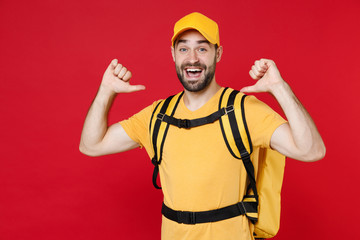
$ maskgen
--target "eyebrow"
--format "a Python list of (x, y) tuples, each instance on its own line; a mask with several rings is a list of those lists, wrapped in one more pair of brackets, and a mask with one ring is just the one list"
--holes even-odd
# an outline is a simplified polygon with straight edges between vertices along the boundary
[[(206, 43), (210, 45), (210, 42), (207, 40), (197, 40), (199, 41), (195, 41), (199, 44)], [(179, 44), (180, 43), (186, 43), (190, 41), (188, 40), (181, 39), (180, 40), (179, 39), (177, 43)]]

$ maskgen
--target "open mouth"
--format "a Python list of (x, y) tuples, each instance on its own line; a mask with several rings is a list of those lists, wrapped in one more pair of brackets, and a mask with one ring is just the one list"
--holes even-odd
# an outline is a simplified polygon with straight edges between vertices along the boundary
[(196, 78), (200, 77), (203, 70), (202, 68), (185, 68), (185, 71), (188, 78)]

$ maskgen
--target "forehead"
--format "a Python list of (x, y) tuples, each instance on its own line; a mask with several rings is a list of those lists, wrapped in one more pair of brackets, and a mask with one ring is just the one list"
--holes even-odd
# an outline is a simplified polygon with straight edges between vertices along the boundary
[(184, 32), (179, 35), (175, 43), (202, 43), (206, 42), (209, 43), (207, 39), (199, 32), (196, 30), (191, 29)]
[(188, 39), (192, 40), (190, 39), (202, 40), (206, 40), (206, 39), (201, 33), (196, 30), (192, 29), (188, 30), (187, 30), (180, 34), (177, 39), (180, 40)]

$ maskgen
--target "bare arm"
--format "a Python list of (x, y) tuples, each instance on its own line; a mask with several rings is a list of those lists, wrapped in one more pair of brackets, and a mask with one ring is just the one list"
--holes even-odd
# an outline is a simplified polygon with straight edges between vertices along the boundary
[(130, 85), (129, 81), (132, 76), (131, 72), (127, 70), (127, 68), (118, 63), (117, 59), (114, 59), (105, 71), (102, 81), (97, 94), (89, 110), (85, 120), (81, 137), (79, 149), (83, 153), (90, 156), (97, 156), (109, 154), (126, 151), (138, 147), (138, 144), (131, 139), (126, 133), (120, 124), (116, 123), (109, 127), (107, 122), (108, 118), (108, 113), (114, 99), (118, 93), (132, 92), (146, 89), (141, 85)]
[(254, 80), (258, 80), (255, 85), (243, 88), (241, 91), (246, 92), (269, 92), (276, 98), (283, 110), (288, 120), (288, 123), (283, 124), (276, 129), (271, 138), (270, 147), (291, 158), (303, 161), (316, 161), (322, 159), (325, 155), (326, 150), (322, 139), (318, 131), (314, 122), (309, 114), (295, 95), (288, 84), (283, 80), (275, 64), (272, 60), (264, 59), (256, 61), (249, 73)]

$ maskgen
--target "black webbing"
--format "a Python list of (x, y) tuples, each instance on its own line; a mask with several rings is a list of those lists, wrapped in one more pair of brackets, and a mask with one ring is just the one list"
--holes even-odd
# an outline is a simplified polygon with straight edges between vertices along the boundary
[[(154, 165), (154, 169), (152, 179), (153, 184), (155, 188), (159, 189), (159, 185), (158, 187), (156, 183), (157, 174), (158, 176), (159, 167), (158, 169), (157, 154), (156, 147), (154, 144), (156, 144), (156, 143), (153, 144), (154, 153), (154, 157), (151, 160), (152, 164)], [(151, 135), (152, 125), (152, 121), (154, 117), (154, 114), (159, 106), (161, 102), (159, 102), (156, 106), (153, 112), (150, 120), (149, 129), (149, 134)], [(158, 131), (156, 131), (156, 134), (158, 134)], [(154, 136), (154, 135), (152, 136), (153, 138)], [(155, 177), (155, 180), (154, 179)], [(155, 182), (155, 185), (154, 183)]]
[[(159, 130), (161, 123), (161, 121), (156, 120), (155, 125), (154, 123), (154, 128), (152, 136), (152, 140), (154, 153), (154, 156), (151, 161), (154, 166), (154, 169), (152, 179), (153, 184), (156, 189), (160, 189), (162, 188), (158, 186), (156, 182), (159, 170), (159, 165), (160, 163), (157, 148), (157, 141)], [(165, 101), (161, 109), (160, 108), (160, 112), (166, 112), (166, 110), (171, 100), (174, 96), (169, 96)]]
[(252, 143), (251, 138), (247, 124), (246, 118), (245, 115), (245, 99), (247, 95), (244, 95), (241, 100), (241, 108), (243, 124), (247, 135), (248, 141), (250, 146), (250, 150), (249, 154), (251, 154), (253, 151), (253, 147), (251, 143)]
[[(163, 137), (160, 148), (159, 165), (161, 163), (162, 159), (162, 155), (165, 139), (169, 128), (169, 124), (168, 123), (164, 132)], [(174, 115), (181, 98), (182, 98), (182, 97), (184, 93), (183, 91), (178, 98), (175, 104), (170, 116), (172, 117)], [(159, 111), (163, 114), (165, 114), (166, 110), (163, 112)], [(158, 120), (159, 122), (159, 119)]]
[(234, 111), (234, 107), (232, 106), (227, 106), (229, 107), (219, 109), (219, 110), (207, 116), (202, 118), (192, 119), (191, 120), (187, 119), (178, 119), (168, 115), (160, 113), (157, 116), (157, 118), (172, 125), (176, 126), (180, 128), (185, 128), (187, 129), (200, 126), (214, 122), (220, 118), (224, 115), (229, 113), (230, 112)]
[(159, 171), (159, 164), (157, 160), (155, 159), (157, 158), (152, 158), (151, 161), (154, 166), (154, 168), (152, 178), (153, 186), (157, 189), (161, 189), (160, 185), (159, 187), (157, 183), (157, 178)]
[[(225, 143), (229, 151), (234, 158), (240, 159), (241, 158), (237, 157), (230, 146), (230, 145), (226, 136), (226, 135), (222, 119), (220, 118), (219, 120), (220, 126), (224, 140)], [(221, 107), (222, 100), (224, 96), (224, 95), (228, 88), (227, 86), (223, 91), (220, 97), (219, 104), (219, 110)]]
[[(157, 161), (158, 160), (157, 145), (157, 141), (159, 130), (161, 123), (161, 121), (156, 120), (155, 125), (154, 123), (154, 128), (152, 136), (152, 140), (154, 153), (154, 157)], [(171, 100), (174, 96), (169, 96), (165, 101), (161, 109), (160, 108), (160, 112), (164, 112), (165, 113), (168, 106)]]
[(258, 202), (258, 194), (256, 184), (255, 176), (254, 171), (254, 167), (250, 159), (250, 154), (249, 156), (242, 159), (243, 163), (249, 178), (250, 183), (250, 187), (251, 187), (254, 193), (254, 196), (257, 202)]
[[(244, 102), (246, 95), (244, 95), (241, 100), (241, 108), (243, 120), (244, 125), (247, 135), (250, 147), (250, 154), (245, 148), (238, 129), (235, 114), (229, 114), (229, 119), (231, 128), (235, 139), (236, 145), (239, 149), (242, 161), (249, 177), (250, 185), (254, 193), (256, 201), (258, 201), (258, 195), (256, 185), (254, 166), (253, 165), (250, 158), (250, 155), (252, 151), (252, 146), (249, 132), (246, 123), (246, 121), (244, 121), (245, 117)], [(229, 99), (228, 105), (230, 104), (234, 104), (235, 97), (238, 92), (237, 91), (233, 91), (230, 96)], [(233, 120), (236, 124), (232, 123)], [(234, 98), (232, 95), (235, 94)]]
[(206, 211), (195, 212), (185, 211), (177, 211), (172, 209), (168, 207), (163, 203), (162, 208), (162, 214), (167, 218), (178, 223), (187, 224), (194, 224), (212, 222), (220, 221), (242, 215), (248, 213), (257, 213), (257, 206), (256, 202), (239, 202), (239, 203), (229, 206), (214, 210)]
[[(240, 153), (240, 155), (247, 173), (249, 177), (250, 185), (250, 186), (253, 190), (255, 197), (256, 201), (258, 201), (258, 194), (257, 192), (254, 167), (250, 159), (250, 155), (252, 151), (252, 146), (250, 137), (248, 129), (246, 123), (246, 121), (244, 121), (245, 117), (244, 102), (246, 95), (243, 95), (242, 99), (241, 100), (241, 108), (244, 126), (246, 131), (250, 147), (250, 152), (248, 152), (244, 145), (239, 131), (238, 124), (236, 119), (235, 112), (232, 112), (228, 114), (228, 116), (232, 133), (235, 141), (235, 143)], [(230, 94), (228, 99), (227, 106), (234, 105), (235, 99), (239, 91), (233, 90)], [(223, 129), (222, 127), (222, 131), (224, 131)]]
[[(155, 122), (153, 131), (152, 136), (152, 140), (154, 152), (154, 156), (151, 160), (152, 164), (154, 165), (154, 169), (152, 179), (153, 184), (156, 189), (161, 189), (161, 188), (157, 183), (157, 178), (159, 171), (159, 166), (162, 160), (162, 153), (165, 140), (166, 136), (169, 126), (169, 124), (167, 124), (165, 131), (164, 130), (162, 141), (160, 147), (160, 156), (158, 156), (157, 145), (157, 140), (159, 132), (160, 126), (162, 122), (159, 118)], [(174, 96), (169, 96), (165, 101), (160, 110), (160, 114), (165, 114), (170, 102)], [(171, 116), (173, 116), (180, 100), (183, 94), (182, 92), (181, 94), (177, 100), (177, 101), (171, 114)], [(151, 122), (153, 121), (150, 121), (150, 135), (151, 133)], [(153, 114), (151, 120), (154, 117)], [(156, 109), (158, 106), (157, 104)], [(156, 108), (154, 111), (155, 112)]]
[(250, 151), (249, 153), (245, 150), (247, 154), (241, 154), (242, 156), (244, 155), (244, 158), (242, 158), (243, 162), (244, 165), (249, 177), (250, 185), (253, 190), (255, 196), (254, 196), (257, 202), (258, 202), (258, 194), (256, 185), (255, 172), (254, 167), (251, 161), (250, 156), (253, 150), (250, 136), (246, 121), (245, 112), (245, 99), (246, 95), (244, 95), (241, 100), (241, 109), (242, 113), (243, 123), (247, 136), (250, 147)]
[[(238, 124), (236, 119), (235, 112), (232, 112), (228, 114), (231, 130), (233, 134), (234, 140), (235, 138), (235, 143), (240, 153), (240, 155), (242, 159), (247, 156), (249, 155), (244, 145), (239, 131)], [(229, 97), (227, 105), (234, 105), (235, 100), (236, 96), (238, 93), (239, 92), (235, 90), (233, 91), (232, 91)]]
[(154, 117), (154, 115), (157, 109), (161, 103), (160, 101), (156, 106), (152, 113), (149, 126), (149, 133), (151, 136), (152, 125), (152, 121)]

